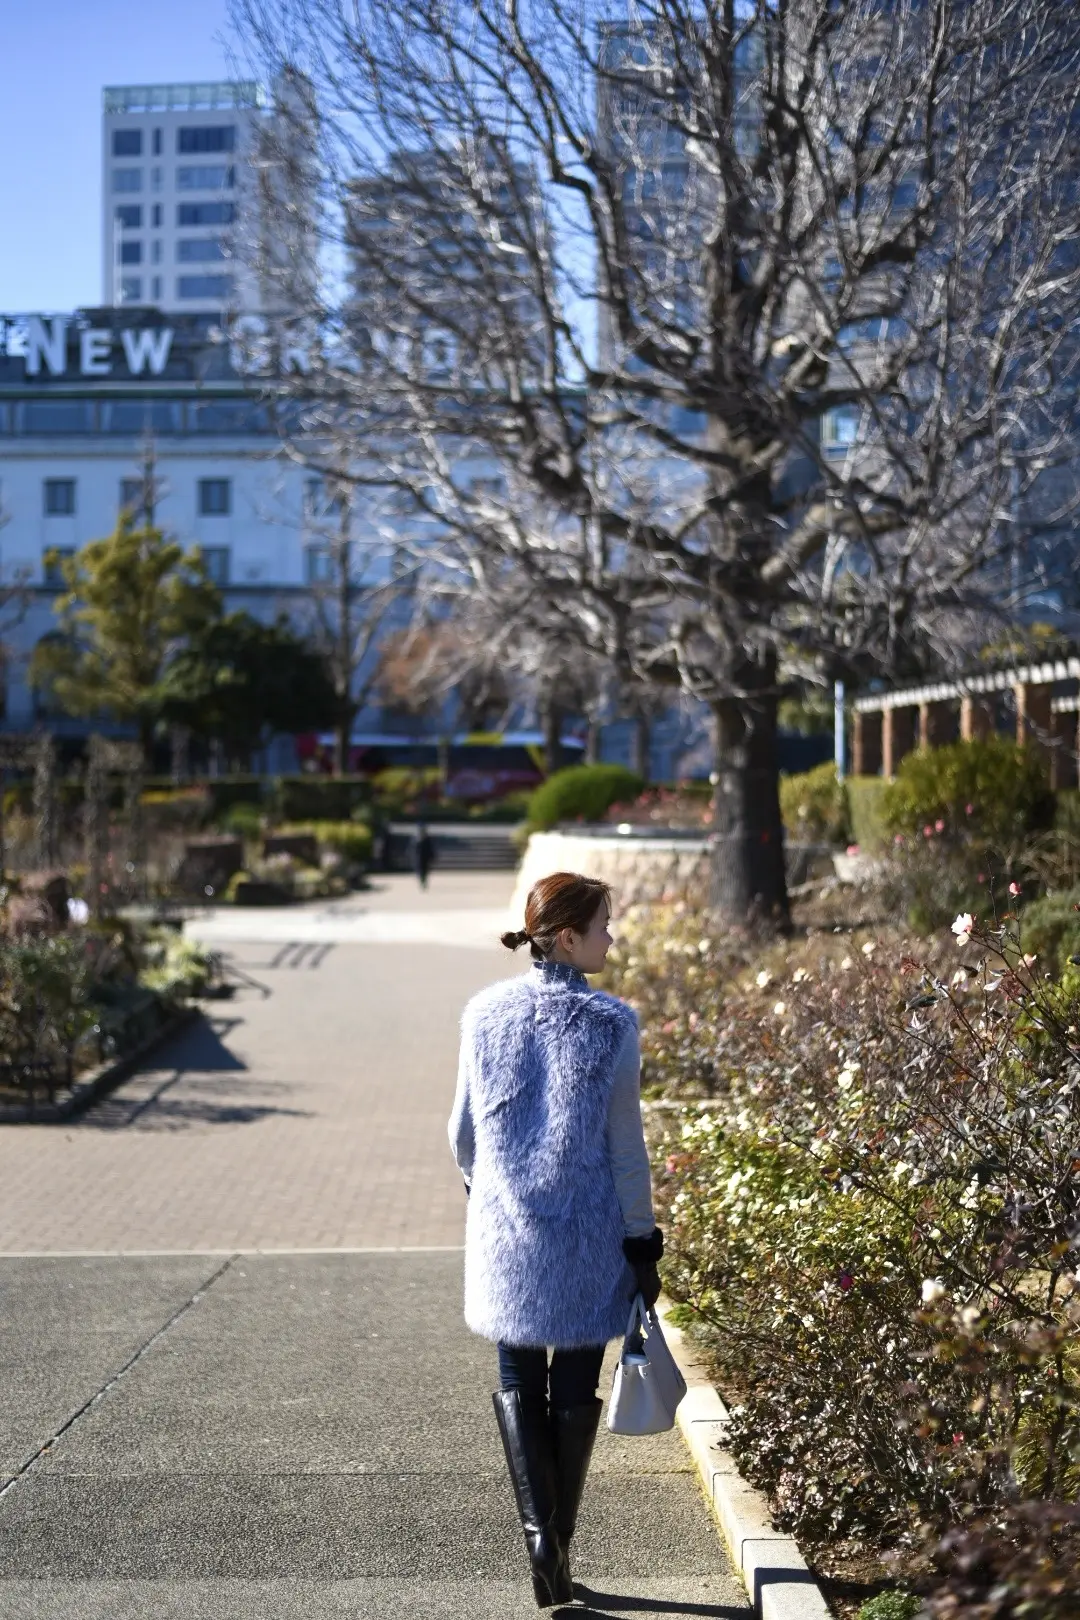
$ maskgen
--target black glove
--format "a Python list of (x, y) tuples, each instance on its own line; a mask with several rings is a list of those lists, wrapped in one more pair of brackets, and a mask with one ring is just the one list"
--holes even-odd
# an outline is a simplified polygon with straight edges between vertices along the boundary
[(635, 1272), (636, 1292), (641, 1292), (647, 1307), (651, 1308), (660, 1294), (662, 1286), (657, 1269), (657, 1261), (663, 1256), (663, 1232), (657, 1226), (648, 1237), (634, 1237), (628, 1236), (623, 1239), (623, 1252)]
[(634, 1267), (636, 1283), (636, 1291), (642, 1295), (647, 1308), (652, 1308), (663, 1288), (655, 1262), (642, 1262)]

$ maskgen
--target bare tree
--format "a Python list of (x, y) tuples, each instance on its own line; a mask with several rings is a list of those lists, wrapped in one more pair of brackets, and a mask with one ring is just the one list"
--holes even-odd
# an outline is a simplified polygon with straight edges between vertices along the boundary
[(335, 728), (334, 771), (341, 775), (348, 770), (349, 742), (354, 720), (373, 695), (381, 678), (377, 648), (407, 587), (411, 564), (402, 570), (376, 540), (356, 538), (356, 487), (340, 455), (331, 448), (321, 456), (308, 444), (306, 464), (313, 474), (305, 488), (305, 524), (310, 614), (308, 628), (313, 643), (326, 661), (337, 698), (338, 713)]
[[(255, 58), (301, 69), (319, 107), (319, 233), (331, 272), (304, 306), (309, 369), (291, 382), (301, 404), (330, 412), (354, 446), (357, 479), (408, 491), (429, 566), (499, 603), (509, 594), (625, 677), (671, 685), (712, 705), (716, 737), (714, 902), (728, 918), (786, 914), (776, 750), (776, 706), (791, 671), (820, 681), (910, 670), (948, 655), (967, 625), (1017, 603), (1035, 571), (1008, 562), (1067, 530), (1077, 282), (1080, 14), (1051, 0), (641, 0), (621, 13), (594, 0), (233, 0), (237, 23)], [(300, 266), (267, 266), (295, 333)], [(477, 490), (462, 469), (498, 471), (501, 490)]]

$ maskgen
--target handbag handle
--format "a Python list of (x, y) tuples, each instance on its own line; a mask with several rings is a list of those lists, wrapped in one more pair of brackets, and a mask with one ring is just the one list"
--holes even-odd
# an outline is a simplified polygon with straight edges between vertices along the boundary
[(634, 1295), (631, 1305), (624, 1340), (624, 1352), (627, 1344), (632, 1336), (648, 1326), (648, 1309), (645, 1304), (643, 1294), (639, 1291)]

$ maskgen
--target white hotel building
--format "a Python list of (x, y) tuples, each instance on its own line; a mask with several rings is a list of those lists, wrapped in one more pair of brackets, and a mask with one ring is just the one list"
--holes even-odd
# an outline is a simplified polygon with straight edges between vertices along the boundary
[(121, 508), (139, 500), (145, 451), (152, 443), (158, 492), (154, 520), (186, 548), (197, 544), (230, 609), (243, 608), (266, 620), (283, 611), (302, 624), (311, 601), (311, 586), (325, 577), (329, 561), (318, 479), (283, 456), (257, 385), (235, 373), (212, 316), (172, 315), (144, 308), (103, 308), (56, 315), (0, 318), (0, 589), (21, 588), (25, 601), (21, 618), (10, 601), (0, 607), (0, 633), (6, 653), (1, 730), (24, 731), (47, 717), (53, 729), (85, 732), (85, 723), (56, 723), (27, 684), (27, 658), (40, 638), (56, 629), (55, 603), (64, 582), (45, 556), (55, 549), (62, 557), (113, 531)]

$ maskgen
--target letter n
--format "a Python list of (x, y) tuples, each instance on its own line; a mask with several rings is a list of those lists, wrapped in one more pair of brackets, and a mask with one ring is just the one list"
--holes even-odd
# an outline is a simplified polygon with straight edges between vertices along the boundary
[(50, 373), (54, 376), (63, 375), (66, 369), (66, 339), (67, 317), (55, 316), (50, 319), (51, 333), (47, 334), (45, 321), (40, 316), (29, 316), (27, 324), (26, 351), (26, 374), (32, 376), (39, 375), (43, 357)]

